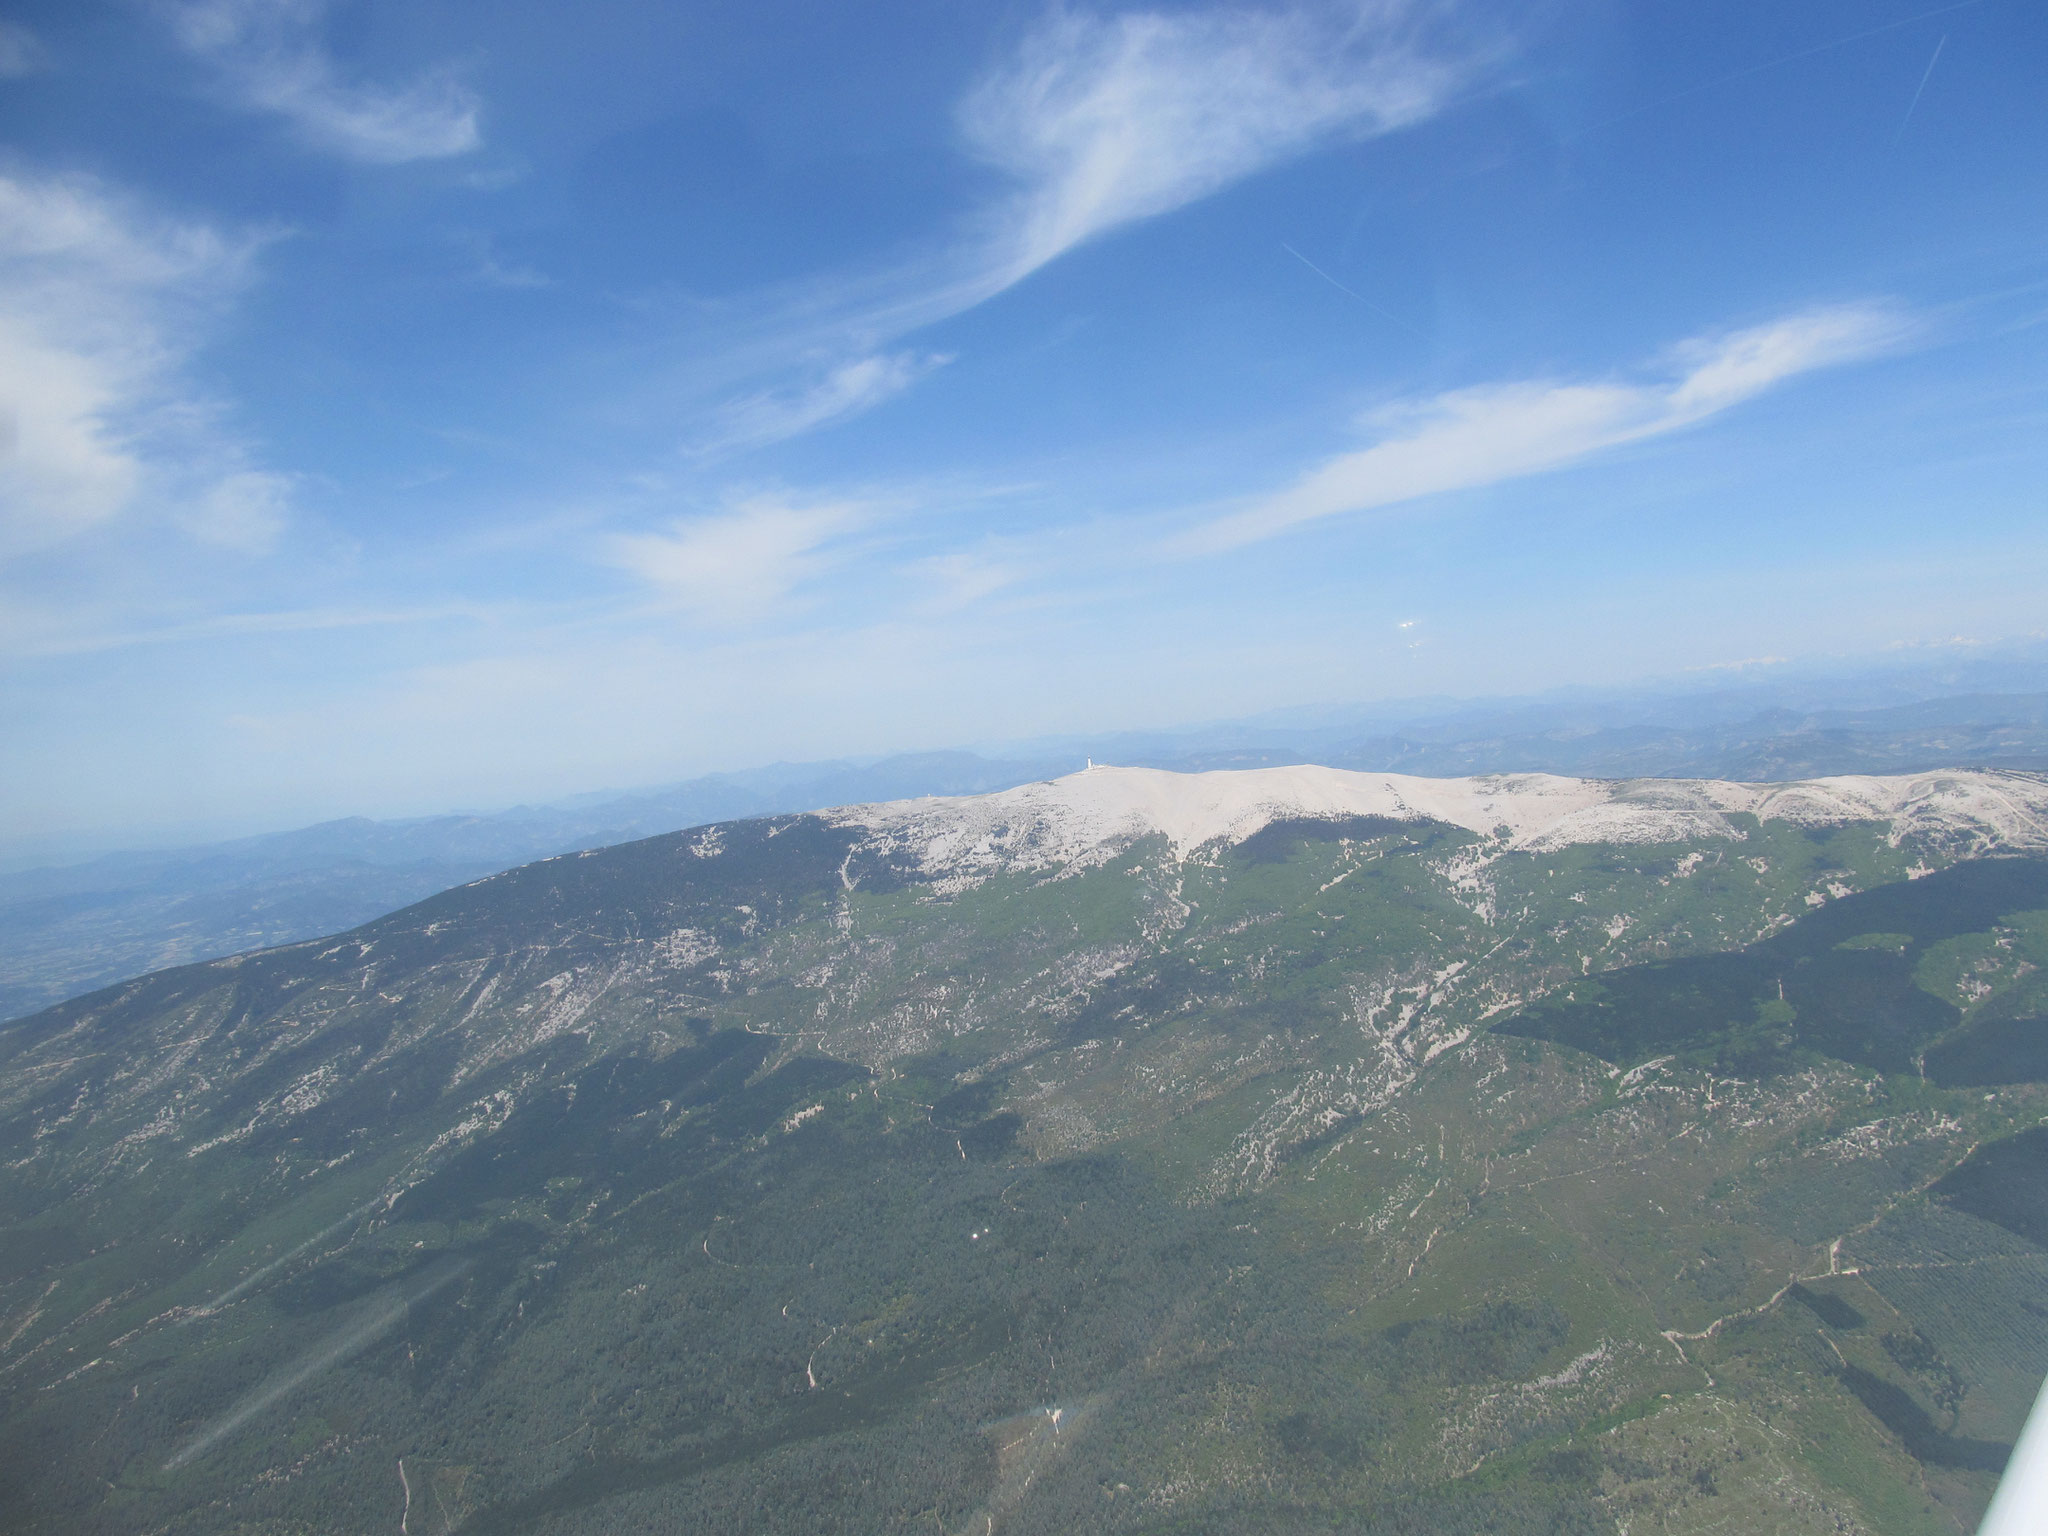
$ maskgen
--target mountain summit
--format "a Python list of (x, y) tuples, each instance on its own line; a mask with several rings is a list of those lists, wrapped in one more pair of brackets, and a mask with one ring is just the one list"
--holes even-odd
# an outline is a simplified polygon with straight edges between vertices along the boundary
[(1092, 765), (1081, 773), (991, 794), (944, 801), (927, 799), (825, 813), (835, 825), (860, 828), (891, 849), (921, 850), (919, 868), (932, 875), (1068, 864), (1149, 834), (1164, 836), (1179, 856), (1214, 843), (1236, 845), (1274, 822), (1374, 817), (1407, 823), (1436, 823), (1499, 839), (1508, 850), (1555, 850), (1578, 843), (1646, 844), (1743, 835), (1731, 816), (1819, 827), (1882, 822), (1897, 840), (1923, 840), (1987, 850), (2048, 848), (2048, 786), (2039, 774), (1957, 771), (1891, 776), (1845, 776), (1790, 783), (1744, 784), (1712, 780), (1605, 780), (1530, 774), (1437, 778), (1304, 766), (1196, 773)]

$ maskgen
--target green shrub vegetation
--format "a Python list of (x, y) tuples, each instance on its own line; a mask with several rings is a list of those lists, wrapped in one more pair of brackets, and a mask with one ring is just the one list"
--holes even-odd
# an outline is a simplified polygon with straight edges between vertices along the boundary
[(458, 889), (333, 939), (158, 973), (0, 1030), (0, 1518), (8, 1532), (884, 1532), (1669, 1533), (1722, 1530), (1968, 1532), (2048, 1363), (2048, 862), (1894, 846), (1881, 826), (1807, 831), (1738, 817), (1738, 839), (1526, 853), (1430, 823), (1289, 822), (1181, 856), (1146, 838), (1089, 867), (1007, 872), (946, 889), (819, 817), (785, 817), (698, 830), (542, 863)]

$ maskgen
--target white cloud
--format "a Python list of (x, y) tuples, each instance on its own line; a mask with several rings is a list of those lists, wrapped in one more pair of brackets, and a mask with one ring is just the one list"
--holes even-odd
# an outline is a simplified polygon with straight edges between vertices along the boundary
[(20, 314), (0, 314), (0, 535), (1, 547), (32, 547), (113, 515), (129, 501), (139, 478), (139, 465), (108, 422), (123, 394), (122, 367), (46, 343)]
[[(245, 497), (252, 483), (244, 451), (209, 426), (215, 410), (181, 389), (177, 372), (208, 312), (243, 280), (257, 241), (228, 239), (207, 226), (152, 219), (99, 183), (83, 177), (0, 176), (0, 554), (46, 547), (116, 516), (152, 484), (171, 498)], [(268, 518), (281, 517), (282, 503), (273, 496)]]
[(181, 520), (192, 535), (203, 542), (247, 553), (263, 553), (273, 546), (291, 519), (293, 477), (264, 471), (242, 470), (226, 474), (198, 498)]
[(78, 605), (46, 606), (39, 612), (20, 602), (0, 605), (0, 654), (16, 657), (53, 657), (245, 637), (430, 626), (456, 621), (503, 622), (504, 610), (473, 603), (449, 603), (418, 607), (321, 607), (219, 612), (191, 617), (131, 615), (111, 606), (81, 612)]
[(317, 37), (328, 0), (194, 0), (171, 9), (175, 31), (188, 50), (215, 66), (244, 105), (284, 116), (314, 145), (360, 161), (391, 164), (465, 154), (480, 147), (479, 102), (450, 69), (435, 70), (397, 88), (345, 81)]
[(35, 34), (25, 27), (16, 23), (0, 21), (0, 78), (19, 78), (48, 68), (50, 63), (47, 52)]
[(613, 536), (607, 549), (612, 561), (653, 587), (670, 605), (706, 622), (737, 625), (762, 616), (831, 562), (825, 548), (832, 540), (867, 523), (870, 513), (863, 504), (847, 501), (799, 504), (764, 495), (746, 500), (721, 513), (681, 520), (664, 532)]
[(712, 433), (695, 448), (698, 453), (714, 453), (764, 446), (864, 412), (908, 388), (920, 378), (953, 360), (946, 354), (874, 353), (837, 365), (811, 383), (792, 390), (758, 392), (731, 403), (719, 412)]
[(487, 252), (480, 260), (473, 275), (475, 280), (491, 287), (510, 290), (531, 290), (553, 287), (553, 279), (533, 267), (518, 263), (501, 262)]
[(1366, 420), (1381, 436), (1374, 446), (1331, 459), (1287, 489), (1204, 526), (1181, 543), (1184, 553), (1216, 552), (1256, 542), (1309, 522), (1558, 469), (1601, 451), (1689, 427), (1802, 373), (1871, 355), (1899, 341), (1911, 326), (1893, 309), (1866, 304), (1801, 313), (1734, 334), (1685, 343), (1669, 359), (1681, 371), (1652, 382), (1521, 381), (1473, 387), (1377, 411)]
[(981, 157), (1017, 177), (1022, 189), (997, 215), (984, 281), (997, 289), (1008, 286), (1069, 249), (1116, 226), (1174, 210), (1323, 143), (1380, 133), (1418, 121), (1438, 109), (1462, 72), (1445, 58), (1433, 57), (1419, 36), (1430, 10), (1409, 0), (1381, 0), (1344, 17), (1302, 10), (1133, 13), (1107, 17), (1061, 12), (965, 100), (961, 119), (969, 143)]
[(1431, 23), (1450, 8), (1447, 0), (1366, 0), (1363, 4), (1263, 10), (1236, 8), (1110, 15), (1059, 10), (963, 96), (958, 121), (968, 151), (1006, 174), (1012, 184), (966, 220), (956, 239), (924, 261), (894, 270), (812, 283), (778, 297), (783, 312), (763, 314), (741, 366), (810, 368), (817, 356), (856, 356), (823, 382), (748, 396), (728, 408), (712, 439), (721, 446), (749, 446), (785, 438), (866, 409), (923, 371), (876, 349), (985, 302), (1067, 251), (1114, 229), (1194, 203), (1235, 182), (1325, 145), (1386, 132), (1428, 118), (1472, 72), (1472, 61), (1432, 35)]
[(165, 288), (234, 273), (248, 247), (231, 243), (208, 226), (149, 220), (101, 184), (87, 177), (0, 176), (0, 258), (19, 274), (30, 275), (52, 294), (89, 284), (141, 288)]
[(1024, 574), (1016, 565), (992, 559), (983, 553), (955, 552), (927, 557), (910, 565), (908, 573), (928, 594), (917, 610), (925, 615), (945, 615), (970, 610), (995, 593), (1014, 586)]

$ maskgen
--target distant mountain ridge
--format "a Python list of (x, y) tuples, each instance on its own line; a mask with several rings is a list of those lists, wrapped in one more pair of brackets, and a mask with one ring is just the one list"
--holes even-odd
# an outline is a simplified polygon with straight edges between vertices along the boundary
[(83, 864), (0, 874), (0, 1020), (148, 970), (338, 931), (482, 875), (540, 858), (716, 821), (932, 795), (969, 796), (1069, 773), (1086, 758), (1186, 772), (1315, 762), (1335, 768), (1441, 777), (1496, 773), (1545, 773), (1604, 778), (1676, 777), (1751, 782), (1954, 767), (2048, 767), (2048, 693), (1974, 694), (1859, 709), (1739, 708), (1760, 695), (1740, 691), (1681, 698), (1447, 706), (1403, 720), (1396, 732), (1363, 711), (1316, 724), (1282, 720), (1034, 744), (1007, 758), (952, 751), (901, 755), (870, 763), (785, 764), (641, 791), (495, 813), (380, 821), (358, 818), (187, 849), (106, 855)]

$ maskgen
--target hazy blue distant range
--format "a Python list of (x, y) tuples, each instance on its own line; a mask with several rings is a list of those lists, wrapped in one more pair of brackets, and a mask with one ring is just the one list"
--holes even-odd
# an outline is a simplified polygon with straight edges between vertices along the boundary
[[(723, 819), (921, 796), (976, 794), (1063, 774), (1087, 759), (1187, 770), (1315, 761), (1341, 767), (1442, 775), (1534, 771), (1584, 775), (1788, 779), (1834, 773), (1911, 771), (1936, 766), (2048, 766), (2048, 693), (1972, 694), (1890, 703), (1917, 690), (2007, 677), (1977, 669), (1808, 685), (1749, 685), (1676, 694), (1409, 706), (1400, 712), (1332, 711), (1165, 732), (1033, 743), (998, 758), (959, 752), (896, 756), (876, 762), (787, 765), (559, 805), (391, 822), (356, 819), (195, 848), (109, 855), (82, 864), (0, 873), (0, 1019), (152, 969), (338, 931), (457, 884), (541, 857)], [(1813, 698), (1864, 700), (1855, 707), (1809, 708)]]
[(1509, 775), (1451, 779), (1299, 767), (1193, 774), (1105, 767), (990, 794), (726, 822), (520, 866), (331, 937), (152, 974), (0, 1027), (0, 1527), (12, 1532), (990, 1532), (1607, 1533), (1961, 1536), (1975, 1526), (2048, 1363), (2048, 777), (1964, 770), (1775, 783)]

